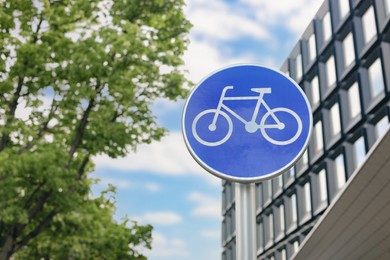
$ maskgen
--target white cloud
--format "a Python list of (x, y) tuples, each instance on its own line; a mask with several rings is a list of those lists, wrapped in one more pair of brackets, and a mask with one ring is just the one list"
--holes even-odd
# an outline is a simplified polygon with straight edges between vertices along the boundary
[(143, 215), (137, 216), (133, 216), (130, 218), (136, 220), (136, 221), (144, 224), (159, 225), (169, 226), (178, 224), (179, 223), (183, 221), (182, 216), (174, 212), (166, 211), (161, 211), (159, 212), (148, 212), (143, 214)]
[[(135, 172), (136, 171), (146, 171), (155, 174), (173, 176), (195, 175), (204, 179), (212, 186), (220, 186), (221, 184), (220, 179), (211, 175), (201, 168), (190, 155), (185, 145), (181, 133), (177, 132), (173, 132), (166, 136), (159, 142), (154, 142), (151, 144), (144, 144), (139, 146), (136, 153), (128, 154), (126, 157), (113, 159), (105, 155), (100, 155), (95, 157), (94, 160), (96, 167), (116, 169)], [(148, 187), (152, 189), (156, 189), (156, 187)]]
[(195, 208), (192, 210), (191, 214), (196, 217), (204, 218), (221, 219), (220, 202), (217, 198), (209, 196), (199, 192), (193, 192), (188, 195), (188, 199), (196, 204)]
[(196, 163), (192, 158), (186, 148), (181, 133), (175, 132), (165, 137), (159, 142), (154, 142), (151, 144), (143, 144), (139, 146), (136, 153), (132, 153), (123, 158), (112, 159), (104, 155), (100, 155), (94, 158), (97, 167), (106, 167), (131, 171), (147, 171), (164, 175), (182, 175), (190, 173), (202, 173), (202, 169)]
[(152, 239), (153, 237), (152, 246), (152, 250), (147, 252), (147, 256), (162, 257), (170, 257), (173, 259), (180, 259), (184, 257), (188, 257), (190, 254), (185, 241), (181, 239), (177, 238), (168, 238), (162, 234), (158, 232), (153, 232)]
[(104, 188), (108, 186), (110, 184), (118, 188), (123, 189), (141, 190), (144, 191), (144, 190), (155, 193), (156, 192), (160, 192), (162, 189), (161, 185), (157, 183), (151, 182), (131, 182), (127, 179), (123, 178), (119, 178), (107, 177), (104, 175), (102, 176), (95, 176), (100, 180), (97, 185), (100, 186)]
[(192, 0), (188, 2), (187, 16), (193, 25), (192, 35), (206, 37), (215, 41), (225, 41), (237, 39), (245, 36), (257, 39), (264, 39), (268, 38), (268, 32), (263, 28), (261, 24), (256, 23), (256, 21), (248, 17), (247, 13), (239, 12), (230, 5), (220, 0), (206, 1)]
[(323, 2), (323, 0), (297, 0), (293, 1), (289, 0), (279, 0), (275, 1), (261, 0), (241, 0), (240, 4), (245, 5), (256, 15), (256, 19), (259, 23), (268, 25), (269, 26), (275, 26), (284, 27), (297, 34), (302, 34), (304, 29), (308, 26), (309, 22), (313, 19), (320, 6)]

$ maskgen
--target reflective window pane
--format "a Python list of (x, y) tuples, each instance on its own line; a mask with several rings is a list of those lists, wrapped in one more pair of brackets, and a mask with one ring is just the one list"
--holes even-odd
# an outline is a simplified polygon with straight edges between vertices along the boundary
[(322, 152), (323, 146), (323, 138), (322, 123), (323, 122), (319, 121), (315, 124), (314, 129), (314, 155), (320, 154)]
[(341, 129), (340, 118), (340, 114), (339, 105), (340, 104), (336, 103), (331, 107), (330, 112), (330, 121), (331, 131), (332, 135), (336, 135), (340, 133)]
[(349, 111), (349, 115), (350, 119), (354, 118), (360, 114), (361, 110), (360, 98), (358, 84), (356, 81), (348, 90), (348, 99)]
[(329, 40), (332, 34), (331, 23), (331, 19), (330, 14), (328, 11), (323, 18), (322, 20), (322, 24), (323, 34), (324, 40), (325, 42)]
[(258, 222), (257, 225), (257, 233), (256, 231), (257, 239), (257, 249), (261, 252), (263, 250), (264, 242), (263, 234), (264, 232), (263, 224), (262, 222)]
[(318, 173), (319, 189), (319, 194), (320, 202), (324, 202), (327, 201), (327, 186), (326, 173), (325, 169), (323, 169)]
[(355, 159), (355, 168), (356, 168), (362, 164), (364, 160), (366, 155), (366, 151), (365, 146), (364, 136), (362, 136), (354, 142), (353, 147)]
[(342, 45), (344, 57), (344, 66), (347, 67), (355, 60), (354, 47), (353, 41), (353, 37), (352, 33), (349, 33), (345, 38), (343, 41)]
[(328, 87), (332, 86), (336, 81), (336, 70), (334, 58), (333, 56), (330, 56), (328, 60), (326, 62), (326, 69), (327, 83)]
[(389, 127), (389, 121), (387, 116), (384, 117), (376, 123), (375, 128), (376, 138), (378, 139), (382, 137), (387, 131)]
[(312, 105), (315, 106), (319, 103), (320, 99), (320, 93), (318, 77), (316, 75), (311, 81), (310, 86), (311, 84), (311, 97)]
[(345, 168), (344, 161), (344, 156), (345, 155), (341, 154), (339, 156), (338, 155), (334, 161), (335, 178), (336, 190), (340, 190), (344, 185), (346, 182)]
[(387, 15), (390, 15), (390, 0), (384, 0), (385, 7)]
[(364, 38), (364, 42), (367, 43), (376, 35), (376, 30), (375, 21), (374, 10), (372, 6), (371, 5), (363, 15), (362, 18), (363, 34)]
[(279, 207), (279, 216), (280, 232), (283, 233), (284, 233), (285, 229), (285, 215), (284, 206), (282, 203)]
[(310, 62), (314, 60), (316, 56), (316, 46), (315, 37), (314, 33), (312, 34), (311, 35), (308, 40), (309, 54), (309, 60)]
[(349, 4), (348, 2), (350, 1), (344, 0), (338, 0), (339, 2), (340, 18), (343, 19), (349, 12)]
[(291, 167), (288, 172), (288, 174), (290, 178), (294, 178), (295, 174), (295, 167)]
[(296, 194), (292, 194), (294, 195), (291, 195), (290, 199), (291, 205), (291, 222), (294, 226), (297, 222), (297, 199)]
[(369, 81), (371, 93), (371, 95), (373, 98), (375, 97), (384, 91), (384, 84), (383, 79), (381, 62), (380, 58), (377, 58), (373, 64), (368, 68)]
[(293, 253), (298, 252), (299, 248), (299, 240), (298, 242), (297, 240), (293, 242), (293, 248), (292, 246), (293, 250)]
[(299, 80), (302, 76), (302, 58), (301, 54), (298, 54), (296, 58), (296, 79)]
[(304, 186), (304, 209), (305, 213), (310, 213), (311, 211), (311, 197), (310, 184), (308, 181)]
[(301, 161), (302, 159), (302, 164), (306, 166), (308, 163), (308, 153), (306, 149), (304, 153), (302, 156)]
[(282, 249), (280, 253), (281, 259), (282, 260), (287, 260), (287, 254), (285, 249)]

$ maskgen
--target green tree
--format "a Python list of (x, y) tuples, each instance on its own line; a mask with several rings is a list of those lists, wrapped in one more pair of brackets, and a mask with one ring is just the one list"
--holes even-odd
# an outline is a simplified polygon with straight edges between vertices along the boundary
[(183, 15), (183, 0), (29, 0), (0, 1), (0, 259), (16, 258), (30, 255), (46, 258), (94, 258), (143, 259), (136, 248), (142, 246), (149, 248), (151, 239), (151, 227), (132, 224), (127, 220), (119, 223), (113, 219), (114, 206), (112, 200), (104, 197), (90, 198), (90, 188), (93, 181), (88, 175), (95, 168), (92, 159), (97, 154), (106, 154), (113, 158), (123, 156), (136, 148), (138, 144), (160, 139), (166, 131), (156, 124), (150, 106), (156, 98), (167, 98), (173, 100), (184, 95), (186, 81), (183, 75), (181, 57), (186, 47), (190, 25)]

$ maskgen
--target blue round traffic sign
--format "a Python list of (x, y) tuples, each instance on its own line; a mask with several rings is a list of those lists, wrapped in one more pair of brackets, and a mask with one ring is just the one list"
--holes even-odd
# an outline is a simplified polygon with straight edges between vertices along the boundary
[(232, 181), (245, 183), (265, 180), (281, 174), (291, 167), (300, 157), (306, 148), (310, 138), (312, 126), (312, 115), (309, 103), (303, 91), (292, 79), (281, 73), (268, 68), (256, 65), (237, 65), (222, 69), (210, 75), (193, 88), (185, 104), (182, 119), (182, 129), (185, 142), (193, 158), (205, 169), (216, 176)]

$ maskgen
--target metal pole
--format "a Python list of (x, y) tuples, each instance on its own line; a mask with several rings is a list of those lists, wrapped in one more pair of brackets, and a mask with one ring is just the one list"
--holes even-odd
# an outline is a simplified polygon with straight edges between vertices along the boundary
[(257, 255), (256, 230), (256, 220), (255, 189), (255, 184), (246, 184), (236, 183), (236, 205), (236, 260), (255, 260)]

